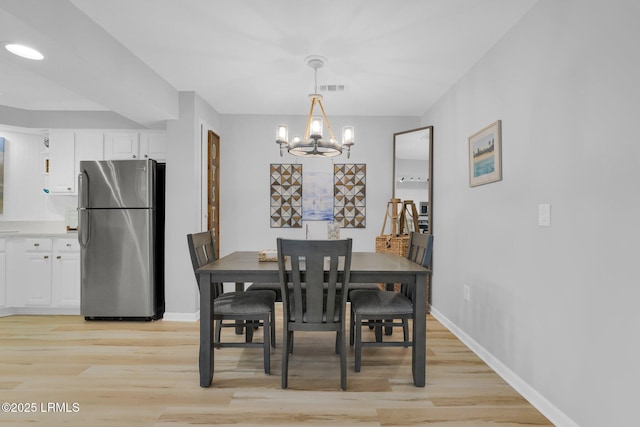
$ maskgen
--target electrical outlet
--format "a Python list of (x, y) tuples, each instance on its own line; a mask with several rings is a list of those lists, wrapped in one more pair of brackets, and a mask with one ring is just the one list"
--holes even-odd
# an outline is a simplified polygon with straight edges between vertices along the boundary
[(463, 286), (463, 297), (465, 301), (470, 301), (471, 297), (471, 293), (470, 286), (466, 284), (464, 285)]

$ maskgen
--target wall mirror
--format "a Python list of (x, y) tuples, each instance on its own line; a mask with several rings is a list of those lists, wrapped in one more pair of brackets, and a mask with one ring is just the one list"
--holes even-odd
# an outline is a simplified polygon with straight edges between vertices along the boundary
[(432, 213), (433, 201), (433, 182), (432, 178), (433, 162), (433, 126), (420, 128), (401, 132), (394, 134), (393, 197), (403, 200), (413, 200), (418, 211), (418, 223), (421, 233), (432, 233), (433, 227)]

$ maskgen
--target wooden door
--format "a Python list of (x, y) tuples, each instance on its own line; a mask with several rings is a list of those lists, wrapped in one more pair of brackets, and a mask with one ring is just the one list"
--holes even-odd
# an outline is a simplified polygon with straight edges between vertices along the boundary
[(220, 157), (220, 137), (212, 131), (208, 131), (207, 177), (207, 196), (208, 204), (207, 213), (208, 229), (213, 230), (215, 238), (215, 249), (217, 254), (220, 254), (220, 225), (219, 221), (220, 193)]

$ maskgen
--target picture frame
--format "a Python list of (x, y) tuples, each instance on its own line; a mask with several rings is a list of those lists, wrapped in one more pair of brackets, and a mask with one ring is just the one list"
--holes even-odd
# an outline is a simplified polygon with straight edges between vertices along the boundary
[(497, 120), (479, 131), (475, 133), (468, 138), (469, 165), (469, 186), (473, 187), (502, 180), (501, 147), (501, 121)]

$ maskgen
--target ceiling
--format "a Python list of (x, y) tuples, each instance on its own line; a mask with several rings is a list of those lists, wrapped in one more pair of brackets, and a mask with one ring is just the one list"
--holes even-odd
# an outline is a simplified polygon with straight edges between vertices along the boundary
[(16, 57), (0, 48), (0, 105), (29, 110), (98, 110), (113, 111), (143, 125), (178, 117), (178, 92), (193, 90), (221, 114), (267, 114), (290, 115), (306, 114), (310, 105), (306, 95), (314, 91), (314, 73), (304, 62), (308, 55), (323, 55), (329, 62), (318, 71), (318, 85), (346, 85), (343, 92), (322, 92), (328, 115), (420, 116), (465, 74), (535, 4), (535, 0), (257, 0), (0, 0), (0, 42), (22, 42), (40, 50), (45, 56), (44, 61), (31, 61)]

